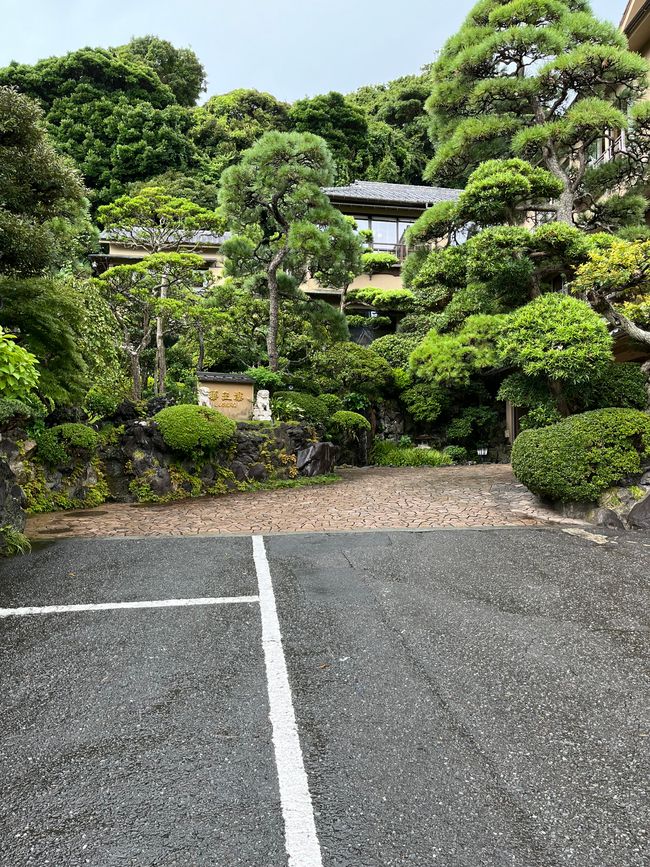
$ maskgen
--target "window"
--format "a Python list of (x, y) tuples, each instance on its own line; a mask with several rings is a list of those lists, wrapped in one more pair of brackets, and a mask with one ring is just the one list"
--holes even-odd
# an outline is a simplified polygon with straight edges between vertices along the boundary
[(394, 248), (398, 241), (398, 225), (397, 220), (381, 219), (373, 219), (371, 227), (373, 234), (373, 243), (375, 248), (380, 250)]
[(370, 221), (368, 217), (362, 217), (354, 216), (353, 218), (357, 224), (357, 231), (366, 230), (370, 228)]
[(405, 244), (405, 240), (404, 236), (407, 230), (413, 225), (414, 221), (412, 220), (406, 220), (399, 218), (399, 238), (398, 240), (399, 244)]

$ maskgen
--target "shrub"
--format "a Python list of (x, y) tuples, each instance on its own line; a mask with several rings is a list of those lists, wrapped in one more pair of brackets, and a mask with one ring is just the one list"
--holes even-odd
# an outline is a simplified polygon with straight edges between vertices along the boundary
[(326, 404), (331, 415), (343, 409), (343, 401), (338, 395), (325, 393), (319, 395), (319, 400)]
[(349, 300), (359, 301), (372, 307), (383, 310), (404, 311), (411, 309), (413, 307), (414, 297), (412, 292), (407, 289), (389, 289), (370, 286), (351, 290), (348, 294)]
[(650, 459), (650, 415), (633, 409), (609, 408), (589, 412), (571, 417), (549, 427), (523, 431), (514, 443), (512, 455), (513, 470), (518, 479), (537, 495), (556, 501), (595, 501), (603, 491), (628, 476), (641, 473), (644, 461)]
[(236, 423), (215, 409), (191, 404), (181, 404), (163, 409), (154, 416), (154, 420), (157, 424), (165, 442), (172, 450), (185, 454), (191, 454), (203, 452), (210, 452), (225, 444), (233, 435), (236, 429)]
[(640, 365), (632, 362), (622, 363), (612, 362), (603, 369), (596, 371), (594, 377), (584, 386), (583, 399), (589, 408), (605, 408), (613, 406), (640, 409), (646, 409), (648, 402), (648, 394), (646, 390), (646, 379)]
[(485, 406), (465, 408), (457, 417), (453, 419), (447, 428), (447, 437), (453, 440), (457, 440), (468, 445), (473, 445), (478, 442), (489, 440), (499, 418), (498, 414), (494, 408)]
[(99, 437), (96, 431), (89, 426), (79, 423), (66, 423), (52, 428), (65, 444), (77, 449), (88, 451), (93, 451), (97, 448), (99, 441)]
[(282, 391), (274, 395), (272, 406), (273, 412), (279, 418), (285, 420), (297, 420), (312, 424), (324, 426), (330, 417), (331, 413), (326, 402), (315, 396), (304, 392)]
[(447, 455), (434, 449), (408, 448), (401, 447), (392, 442), (377, 440), (374, 444), (370, 455), (372, 463), (379, 466), (408, 467), (429, 466), (438, 467), (451, 465), (452, 459)]
[(0, 326), (0, 395), (4, 398), (24, 398), (35, 388), (39, 380), (38, 361), (33, 354), (15, 343), (16, 336), (5, 332)]
[(425, 423), (433, 423), (438, 419), (448, 403), (447, 395), (441, 387), (433, 383), (419, 383), (404, 390), (401, 395), (401, 399), (410, 415), (415, 421)]
[(410, 355), (415, 349), (421, 340), (417, 335), (399, 333), (397, 334), (391, 334), (380, 337), (372, 342), (372, 351), (378, 354), (388, 361), (393, 368), (408, 368)]
[(390, 327), (391, 323), (390, 317), (386, 316), (367, 316), (355, 314), (351, 314), (346, 316), (348, 328), (363, 328), (373, 330), (378, 330), (386, 327)]
[(99, 387), (93, 387), (87, 392), (84, 402), (84, 407), (89, 416), (99, 419), (112, 415), (116, 411), (117, 407), (121, 400), (121, 396), (111, 393), (104, 392)]
[(329, 423), (337, 435), (345, 437), (349, 436), (357, 437), (364, 432), (370, 431), (371, 427), (370, 422), (362, 415), (355, 412), (342, 410), (333, 414)]
[(17, 554), (25, 554), (31, 552), (31, 544), (28, 538), (21, 532), (17, 529), (9, 525), (0, 527), (0, 556), (13, 556)]
[(462, 446), (450, 444), (443, 448), (442, 453), (450, 458), (454, 464), (464, 463), (468, 461), (468, 451)]
[(245, 371), (245, 375), (253, 379), (255, 383), (256, 389), (265, 389), (272, 392), (285, 387), (285, 381), (282, 375), (265, 367), (251, 367)]
[[(370, 398), (375, 398), (392, 385), (393, 379), (391, 368), (387, 361), (371, 349), (349, 342), (343, 342), (332, 345), (328, 350), (316, 353), (313, 359), (313, 371), (316, 377), (324, 377), (343, 393), (353, 390), (366, 395)], [(327, 390), (333, 390), (330, 385)]]
[(0, 425), (5, 423), (14, 418), (26, 421), (29, 421), (33, 416), (33, 410), (26, 404), (20, 400), (9, 398), (0, 398)]
[(37, 453), (41, 461), (49, 466), (54, 467), (69, 463), (71, 458), (68, 448), (91, 453), (97, 449), (99, 442), (99, 435), (89, 426), (79, 423), (66, 423), (56, 426), (36, 431), (33, 436), (37, 446)]

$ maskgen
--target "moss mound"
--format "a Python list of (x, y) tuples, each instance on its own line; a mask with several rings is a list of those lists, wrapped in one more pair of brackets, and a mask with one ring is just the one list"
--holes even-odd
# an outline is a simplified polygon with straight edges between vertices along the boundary
[(650, 458), (650, 414), (633, 409), (609, 408), (576, 415), (546, 428), (525, 430), (515, 441), (512, 454), (513, 471), (518, 479), (537, 495), (555, 501), (596, 501), (602, 492), (628, 476), (641, 473), (644, 465)]
[(194, 454), (198, 452), (211, 452), (228, 442), (236, 431), (236, 423), (215, 409), (191, 404), (182, 404), (163, 409), (154, 416), (154, 420), (157, 424), (167, 446), (174, 451), (184, 454)]

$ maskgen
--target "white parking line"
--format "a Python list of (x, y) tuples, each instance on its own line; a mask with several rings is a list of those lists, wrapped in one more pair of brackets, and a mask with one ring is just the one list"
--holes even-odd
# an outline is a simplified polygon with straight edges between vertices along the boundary
[(53, 614), (86, 611), (99, 611), (121, 609), (133, 609), (202, 606), (249, 603), (259, 603), (259, 596), (225, 597), (213, 597), (140, 601), (85, 604), (60, 605), (10, 608), (0, 608), (0, 618), (18, 616)]
[(322, 867), (321, 851), (317, 836), (312, 802), (297, 729), (272, 582), (263, 537), (253, 536), (253, 553), (257, 574), (262, 626), (262, 640), (267, 677), (268, 693), (276, 763), (278, 774), (281, 803), (285, 829), (285, 847), (288, 855), (289, 867)]

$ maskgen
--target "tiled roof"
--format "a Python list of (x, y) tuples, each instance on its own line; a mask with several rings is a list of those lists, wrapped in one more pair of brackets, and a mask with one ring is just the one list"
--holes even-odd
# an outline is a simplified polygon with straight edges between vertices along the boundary
[(351, 185), (339, 187), (324, 187), (324, 191), (332, 200), (343, 201), (396, 204), (428, 206), (444, 200), (455, 200), (460, 196), (461, 190), (420, 185), (382, 183), (372, 181), (354, 181)]
[(196, 372), (198, 380), (202, 382), (225, 382), (245, 384), (252, 384), (256, 381), (246, 374), (238, 373), (226, 373), (209, 370), (200, 370)]

